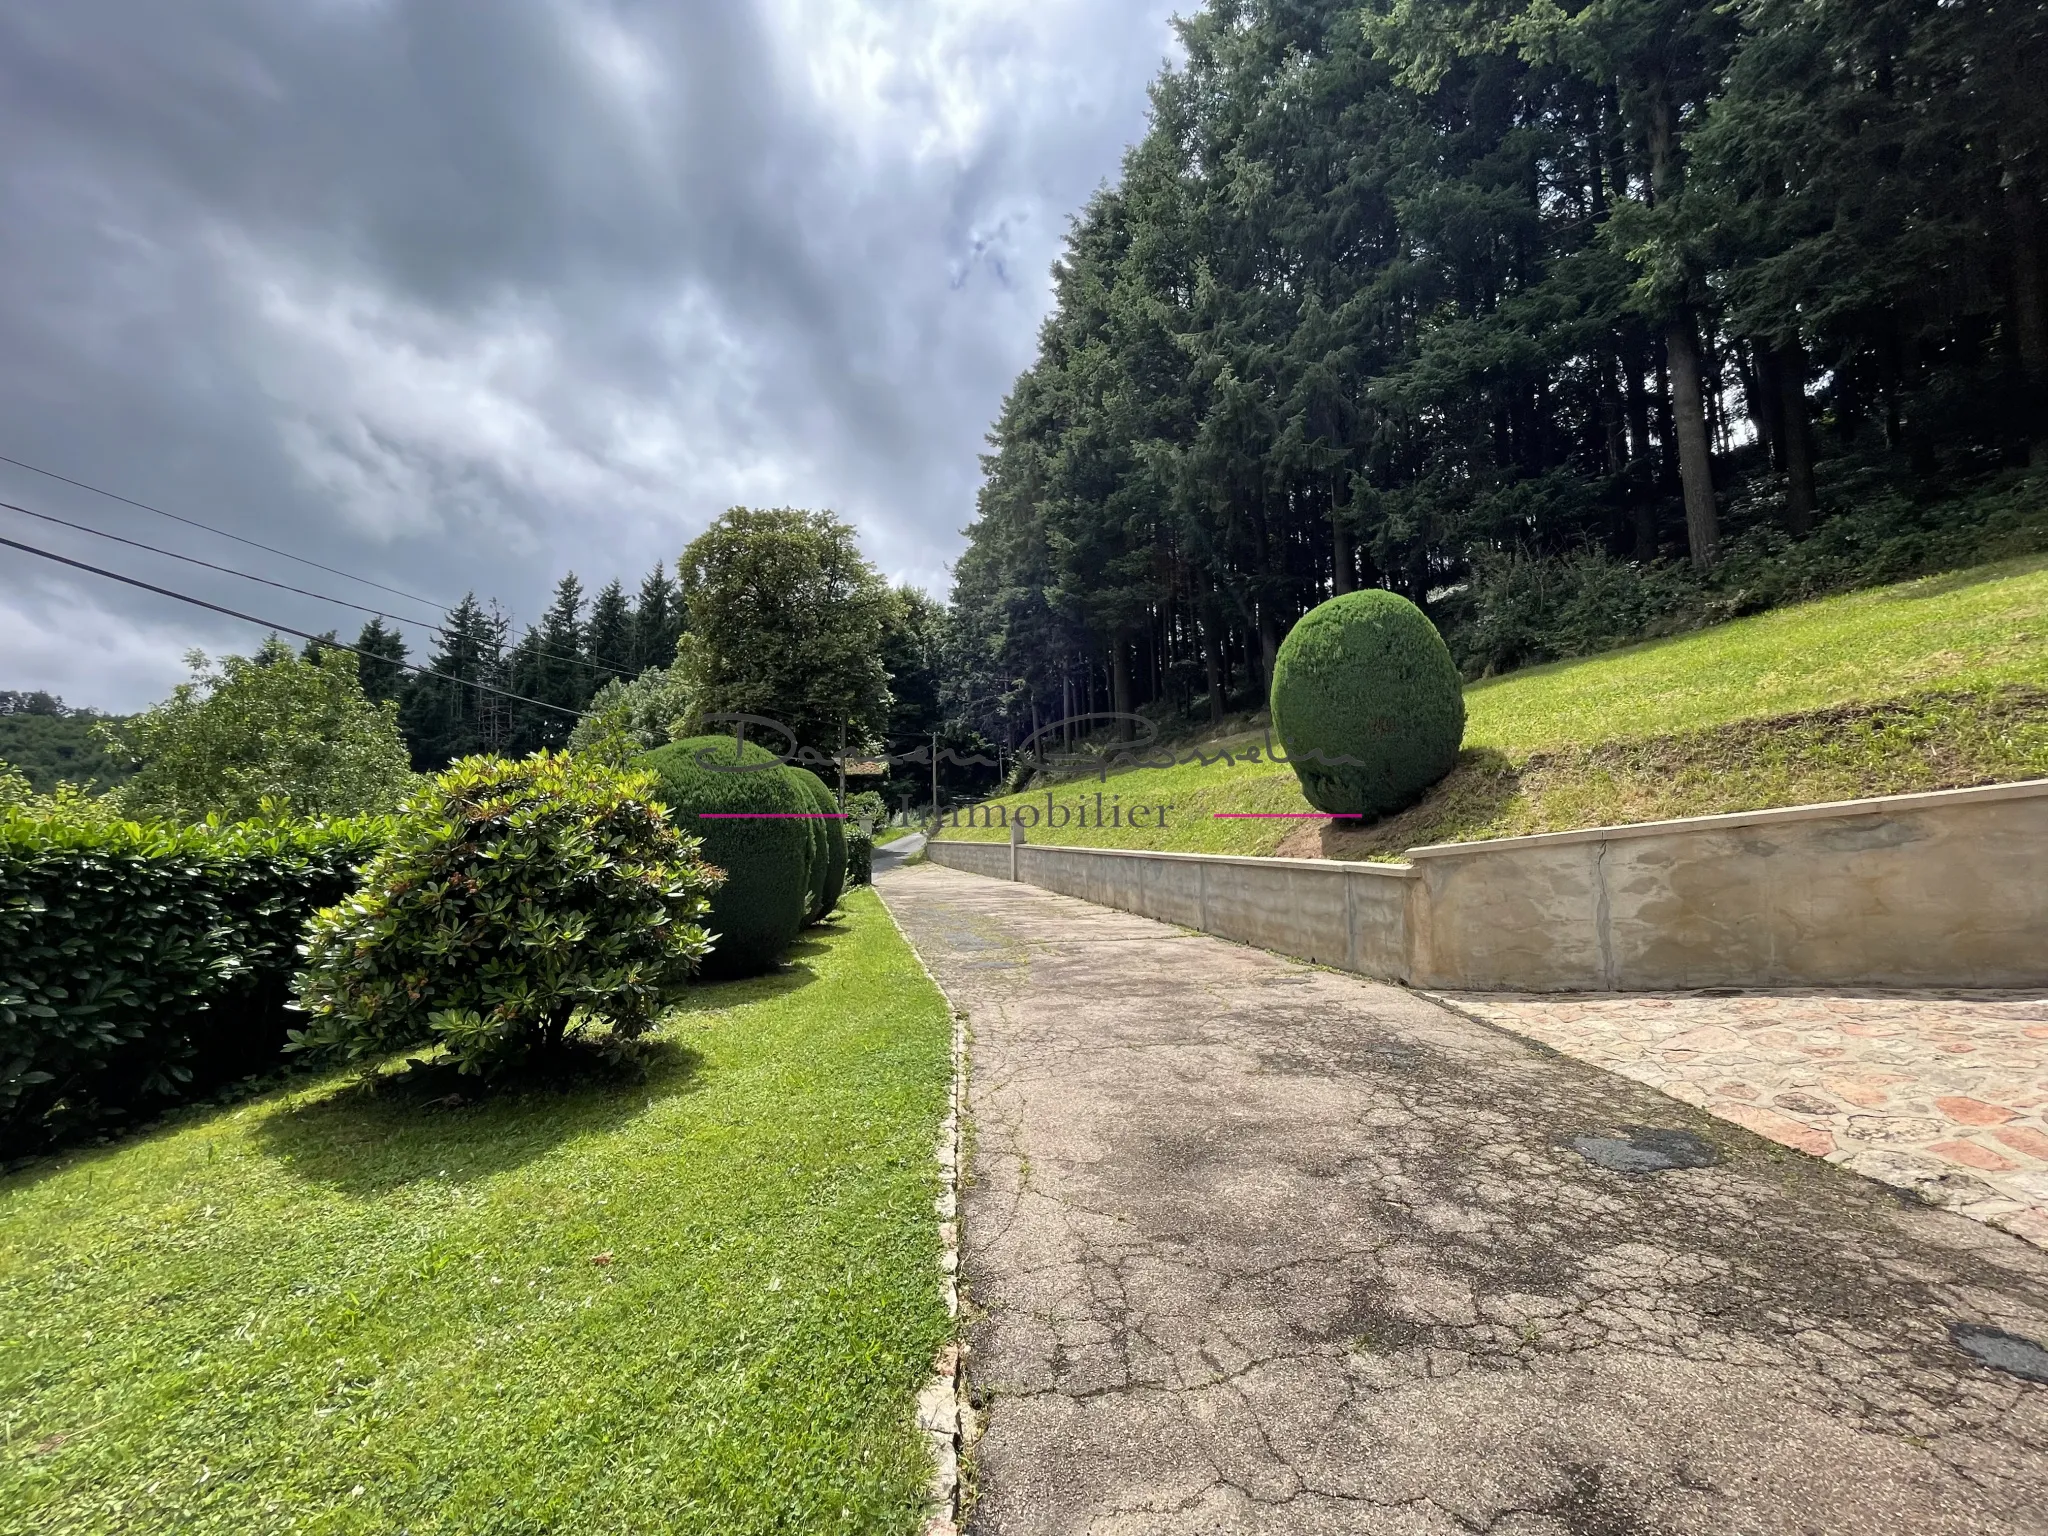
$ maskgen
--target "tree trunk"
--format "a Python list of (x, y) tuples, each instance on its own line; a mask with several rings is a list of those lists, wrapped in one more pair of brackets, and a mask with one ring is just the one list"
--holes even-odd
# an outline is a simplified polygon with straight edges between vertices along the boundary
[(1672, 408), (1668, 351), (1660, 343), (1656, 349), (1654, 400), (1659, 447), (1657, 485), (1661, 494), (1679, 486), (1679, 474), (1674, 416)]
[(2030, 181), (2016, 177), (2010, 198), (2013, 232), (2014, 323), (2025, 380), (2024, 410), (2028, 440), (2028, 461), (2033, 468), (2048, 468), (2048, 283), (2044, 283), (2041, 209), (2036, 189)]
[(1718, 524), (1712, 479), (1711, 458), (1702, 388), (1698, 345), (1691, 314), (1683, 311), (1672, 319), (1666, 330), (1666, 349), (1670, 362), (1673, 421), (1686, 514), (1689, 553), (1694, 566), (1703, 570), (1711, 567), (1717, 554)]
[(557, 1054), (562, 1047), (574, 1010), (573, 1004), (559, 1004), (551, 1010), (542, 1032), (542, 1054), (549, 1056)]
[(1742, 352), (1738, 348), (1737, 359), (1757, 443), (1764, 449), (1767, 466), (1781, 472), (1784, 468), (1780, 390), (1775, 353), (1770, 342), (1762, 338), (1752, 338), (1747, 344), (1750, 363), (1746, 366), (1741, 363)]
[(1650, 393), (1644, 383), (1642, 358), (1632, 344), (1622, 351), (1625, 416), (1629, 438), (1629, 495), (1633, 504), (1636, 559), (1653, 560), (1657, 553), (1657, 511), (1654, 498), (1657, 477), (1652, 458)]
[(1644, 385), (1642, 360), (1632, 347), (1624, 357), (1624, 382), (1630, 458), (1635, 465), (1648, 466), (1652, 457), (1649, 392)]
[(1225, 712), (1224, 696), (1225, 678), (1220, 618), (1216, 611), (1211, 581), (1205, 572), (1197, 572), (1198, 607), (1195, 614), (1199, 625), (1209, 703), (1209, 715), (1212, 724), (1221, 725)]
[(1618, 354), (1613, 360), (1601, 360), (1598, 388), (1601, 435), (1607, 473), (1618, 478), (1626, 472), (1628, 457), (1623, 401), (1615, 379), (1616, 370), (1623, 366)]
[(1122, 718), (1131, 712), (1131, 673), (1128, 638), (1120, 634), (1112, 642), (1112, 709), (1119, 716), (1115, 728), (1115, 739), (1121, 743), (1131, 739), (1128, 721)]
[(1352, 534), (1344, 518), (1342, 505), (1333, 491), (1330, 512), (1333, 552), (1333, 595), (1342, 595), (1356, 590), (1355, 563)]
[[(1686, 513), (1689, 550), (1695, 566), (1704, 569), (1712, 565), (1719, 540), (1698, 335), (1691, 310), (1682, 304), (1667, 321), (1665, 336), (1674, 434)], [(1647, 128), (1654, 202), (1662, 204), (1678, 196), (1682, 185), (1682, 168), (1676, 154), (1677, 109), (1666, 81), (1655, 75), (1646, 82), (1649, 110)]]
[(1807, 361), (1802, 341), (1795, 339), (1774, 349), (1771, 354), (1779, 434), (1787, 480), (1787, 528), (1797, 538), (1811, 531), (1817, 507), (1812, 430), (1805, 392)]
[(1258, 624), (1262, 693), (1270, 700), (1277, 654), (1280, 641), (1277, 623), (1273, 617), (1270, 601), (1260, 602)]

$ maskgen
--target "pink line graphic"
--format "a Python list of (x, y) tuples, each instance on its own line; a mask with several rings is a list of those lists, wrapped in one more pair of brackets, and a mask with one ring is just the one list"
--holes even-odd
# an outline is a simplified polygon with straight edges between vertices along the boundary
[(1212, 812), (1212, 819), (1363, 819), (1362, 813), (1332, 813), (1310, 812), (1287, 813), (1281, 812), (1264, 813), (1254, 812)]

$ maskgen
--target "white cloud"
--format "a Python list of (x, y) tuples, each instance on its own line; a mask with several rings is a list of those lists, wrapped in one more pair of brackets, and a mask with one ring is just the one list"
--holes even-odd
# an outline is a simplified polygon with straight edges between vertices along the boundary
[(101, 605), (90, 591), (61, 580), (34, 578), (0, 596), (0, 651), (8, 687), (19, 691), (47, 690), (75, 705), (92, 705), (108, 712), (127, 713), (168, 695), (173, 686), (187, 677), (182, 654), (205, 638), (231, 648), (241, 640), (239, 631), (210, 632), (187, 622), (168, 600), (138, 595), (142, 601), (116, 610)]

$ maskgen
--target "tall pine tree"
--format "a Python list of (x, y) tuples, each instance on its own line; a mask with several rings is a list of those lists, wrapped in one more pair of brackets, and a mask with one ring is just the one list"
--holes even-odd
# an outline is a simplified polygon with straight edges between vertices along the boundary
[(553, 600), (539, 622), (522, 637), (512, 657), (513, 692), (530, 702), (517, 706), (514, 745), (524, 751), (560, 748), (564, 743), (593, 691), (583, 616), (584, 600), (580, 580), (571, 572), (558, 582)]
[(373, 617), (361, 630), (355, 642), (359, 677), (366, 696), (375, 702), (400, 699), (404, 687), (408, 649), (401, 633), (385, 625), (382, 617)]
[(663, 563), (656, 565), (642, 583), (634, 612), (632, 650), (629, 669), (636, 675), (651, 667), (667, 667), (674, 661), (677, 643), (684, 628), (684, 608), (677, 585)]
[(505, 619), (495, 608), (487, 609), (470, 593), (446, 616), (436, 651), (427, 662), (428, 672), (414, 675), (401, 702), (400, 723), (417, 771), (435, 771), (460, 757), (497, 750), (505, 743), (503, 702), (496, 692), (504, 687)]
[(613, 677), (629, 678), (638, 674), (634, 666), (634, 613), (626, 599), (620, 582), (616, 578), (602, 588), (593, 602), (586, 630), (586, 646), (591, 693)]

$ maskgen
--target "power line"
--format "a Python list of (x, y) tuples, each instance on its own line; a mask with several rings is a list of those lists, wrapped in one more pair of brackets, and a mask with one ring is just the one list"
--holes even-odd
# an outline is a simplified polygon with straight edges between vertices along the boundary
[(242, 612), (11, 539), (0, 537), (0, 545), (21, 551), (278, 632), (289, 634), (327, 648), (345, 651), (424, 676), (435, 677), (505, 699), (581, 719), (585, 712), (518, 695), (486, 684), (370, 653), (351, 645)]
[(444, 633), (437, 623), (393, 614), (214, 563), (81, 524), (11, 503), (0, 502), (0, 508), (18, 513), (134, 548), (314, 599), (397, 622), (419, 626), (437, 634)]
[(446, 614), (452, 609), (429, 598), (422, 597), (223, 530), (191, 518), (104, 489), (0, 453), (0, 461), (93, 493), (275, 555), (420, 603)]
[[(142, 542), (11, 503), (0, 502), (0, 508), (17, 512), (34, 518), (169, 558), (285, 591), (397, 622), (419, 626), (438, 636), (444, 636), (447, 631), (433, 622), (393, 614), (357, 603), (283, 583), (235, 568), (225, 566)], [(592, 658), (563, 656), (563, 654), (543, 649), (536, 645), (534, 654), (551, 659), (589, 667), (597, 671), (606, 673), (631, 681), (635, 674)], [(423, 598), (409, 598), (426, 606), (435, 608), (445, 616), (455, 611)], [(76, 481), (66, 481), (89, 490), (97, 489)], [(19, 462), (0, 454), (0, 461), (19, 464)], [(331, 569), (310, 561), (302, 562), (324, 570)], [(256, 548), (269, 550), (269, 546), (254, 544)], [(127, 501), (127, 498), (113, 496), (115, 500)], [(97, 492), (103, 495), (114, 496), (111, 492)], [(132, 502), (128, 504), (139, 506), (145, 505)], [(61, 476), (52, 476), (58, 479), (66, 479)], [(347, 579), (362, 580), (351, 576)], [(241, 540), (246, 544), (254, 541)], [(165, 516), (176, 516), (165, 512)], [(46, 471), (36, 471), (40, 473), (50, 473)], [(146, 510), (159, 510), (145, 507)], [(295, 559), (300, 557), (286, 556)], [(232, 538), (236, 536), (223, 535)], [(206, 525), (194, 524), (201, 527)]]

